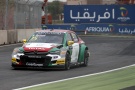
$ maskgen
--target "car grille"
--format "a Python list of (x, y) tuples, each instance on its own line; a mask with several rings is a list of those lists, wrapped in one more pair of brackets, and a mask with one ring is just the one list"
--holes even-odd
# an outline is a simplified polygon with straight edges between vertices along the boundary
[(24, 51), (24, 55), (46, 55), (50, 53), (48, 52), (44, 52), (32, 51)]
[(44, 66), (48, 66), (51, 61), (51, 57), (47, 56), (45, 56), (49, 53), (47, 52), (35, 52), (37, 53), (33, 52), (24, 52), (24, 55), (20, 56), (20, 59), (23, 64), (30, 63), (43, 64)]

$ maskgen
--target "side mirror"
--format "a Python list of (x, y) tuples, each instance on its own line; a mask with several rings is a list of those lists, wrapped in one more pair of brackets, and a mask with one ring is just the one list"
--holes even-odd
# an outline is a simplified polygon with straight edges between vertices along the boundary
[(25, 39), (22, 40), (24, 44), (28, 41)]
[(74, 44), (74, 41), (68, 41), (68, 46), (72, 46), (70, 45)]

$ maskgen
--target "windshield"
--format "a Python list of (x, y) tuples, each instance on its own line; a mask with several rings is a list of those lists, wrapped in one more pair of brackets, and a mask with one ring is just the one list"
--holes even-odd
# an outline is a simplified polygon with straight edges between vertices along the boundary
[(62, 44), (64, 36), (64, 33), (50, 32), (37, 32), (27, 41), (31, 43), (31, 42), (34, 43), (55, 43)]

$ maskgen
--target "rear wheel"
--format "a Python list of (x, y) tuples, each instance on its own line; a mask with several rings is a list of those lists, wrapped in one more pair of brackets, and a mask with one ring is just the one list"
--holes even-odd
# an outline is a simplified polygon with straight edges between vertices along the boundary
[(65, 68), (65, 70), (69, 70), (70, 69), (70, 65), (71, 57), (69, 53), (66, 53), (65, 62), (64, 70)]
[(88, 50), (85, 50), (84, 55), (84, 61), (83, 66), (86, 67), (88, 66), (88, 62), (89, 58), (88, 54)]

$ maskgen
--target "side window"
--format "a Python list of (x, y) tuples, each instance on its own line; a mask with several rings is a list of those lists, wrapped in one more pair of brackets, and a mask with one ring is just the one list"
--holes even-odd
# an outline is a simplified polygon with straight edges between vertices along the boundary
[(77, 34), (71, 33), (72, 37), (74, 41), (74, 42), (78, 42), (79, 41), (77, 36), (75, 35)]
[(71, 36), (68, 32), (67, 35), (67, 41), (73, 41)]

